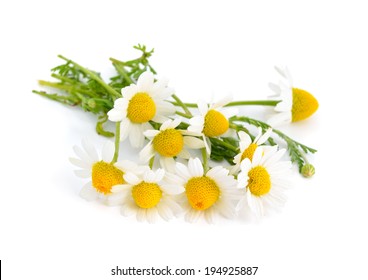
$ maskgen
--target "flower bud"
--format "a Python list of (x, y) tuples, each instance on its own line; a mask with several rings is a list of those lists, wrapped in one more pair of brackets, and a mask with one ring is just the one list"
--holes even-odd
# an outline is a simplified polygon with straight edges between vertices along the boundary
[(301, 174), (305, 177), (307, 178), (312, 177), (315, 173), (315, 169), (313, 165), (311, 164), (306, 164), (302, 167), (301, 172)]

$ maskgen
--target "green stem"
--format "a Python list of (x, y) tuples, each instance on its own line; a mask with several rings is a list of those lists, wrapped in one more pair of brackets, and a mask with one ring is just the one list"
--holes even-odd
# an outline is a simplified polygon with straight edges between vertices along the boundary
[(116, 163), (119, 155), (120, 143), (120, 123), (122, 122), (116, 122), (116, 126), (115, 139), (115, 149), (113, 158), (111, 163)]
[(192, 116), (178, 111), (174, 112), (178, 115), (189, 119), (193, 117)]
[[(237, 101), (231, 102), (224, 106), (224, 107), (239, 106), (255, 105), (266, 106), (275, 106), (281, 101), (279, 100), (253, 100), (251, 101)], [(197, 104), (195, 103), (182, 103), (188, 108), (197, 108)], [(176, 106), (183, 106), (177, 102), (171, 102)]]
[(130, 84), (134, 83), (134, 82), (129, 76), (123, 66), (121, 65), (124, 63), (116, 59), (112, 58), (110, 58), (110, 62), (111, 60), (118, 73), (126, 79)]
[(188, 116), (192, 117), (192, 114), (185, 103), (183, 103), (179, 97), (174, 94), (172, 94), (173, 99), (175, 100), (177, 104), (176, 106), (178, 106), (182, 107), (185, 112)]
[(206, 148), (202, 148), (201, 151), (203, 161), (203, 165), (204, 173), (205, 175), (209, 169), (208, 162), (208, 158)]
[(211, 140), (217, 144), (222, 146), (236, 153), (240, 152), (238, 148), (234, 146), (229, 143), (223, 141), (223, 140), (216, 138), (211, 138)]
[(97, 82), (104, 88), (105, 88), (107, 92), (111, 94), (112, 96), (117, 98), (121, 97), (121, 95), (111, 87), (104, 82), (100, 77), (93, 72), (87, 69), (71, 60), (64, 57), (65, 56), (59, 55), (58, 56), (58, 57), (64, 60), (73, 64), (74, 66), (75, 67), (89, 76)]
[(149, 164), (150, 169), (154, 168), (153, 167), (154, 162), (155, 158), (155, 156), (154, 156), (150, 159)]

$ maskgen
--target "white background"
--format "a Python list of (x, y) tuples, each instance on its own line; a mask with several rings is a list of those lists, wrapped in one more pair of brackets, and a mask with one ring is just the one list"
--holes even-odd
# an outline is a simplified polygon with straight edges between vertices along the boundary
[[(3, 279), (114, 279), (109, 270), (118, 265), (123, 268), (131, 266), (143, 268), (151, 267), (192, 268), (204, 270), (205, 266), (259, 266), (259, 271), (251, 279), (367, 279), (367, 199), (368, 192), (366, 139), (368, 55), (367, 31), (368, 19), (363, 1), (122, 1), (3, 1), (0, 5), (1, 142), (0, 217), (0, 255)], [(283, 211), (257, 223), (248, 223), (238, 220), (226, 223), (221, 221), (215, 225), (188, 224), (180, 220), (152, 225), (138, 223), (120, 216), (118, 209), (86, 202), (77, 195), (85, 181), (74, 176), (68, 157), (73, 155), (72, 147), (87, 135), (100, 148), (104, 140), (94, 133), (95, 117), (76, 108), (69, 108), (32, 94), (31, 89), (38, 89), (37, 79), (48, 80), (51, 68), (62, 62), (56, 56), (62, 54), (89, 68), (101, 71), (106, 77), (113, 72), (108, 57), (130, 60), (139, 54), (131, 48), (139, 42), (156, 49), (151, 61), (160, 75), (168, 77), (177, 94), (185, 101), (196, 101), (198, 96), (217, 99), (231, 92), (236, 99), (262, 99), (271, 94), (266, 83), (278, 80), (273, 68), (274, 64), (288, 65), (294, 77), (294, 85), (314, 93), (320, 103), (320, 109), (311, 119), (282, 129), (294, 138), (319, 150), (311, 159), (317, 171), (313, 179), (294, 178), (294, 188), (288, 193), (289, 199)], [(126, 147), (127, 157), (134, 158), (135, 152)]]

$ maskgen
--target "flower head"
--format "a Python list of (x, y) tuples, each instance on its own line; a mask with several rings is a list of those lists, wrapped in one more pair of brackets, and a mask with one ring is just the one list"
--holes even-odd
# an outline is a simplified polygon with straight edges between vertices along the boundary
[(130, 142), (133, 147), (143, 147), (144, 139), (143, 131), (152, 128), (148, 121), (153, 121), (161, 123), (167, 120), (167, 116), (172, 115), (175, 111), (175, 107), (170, 103), (164, 100), (173, 94), (173, 89), (169, 88), (166, 81), (154, 81), (154, 75), (150, 72), (143, 72), (139, 78), (136, 84), (132, 84), (122, 89), (121, 92), (123, 97), (115, 100), (113, 109), (108, 112), (108, 117), (110, 121), (117, 122), (121, 122), (121, 133), (120, 140), (123, 141), (129, 136)]
[(83, 178), (90, 178), (90, 180), (82, 189), (80, 193), (81, 196), (88, 201), (99, 199), (106, 201), (106, 199), (111, 193), (113, 186), (125, 183), (124, 182), (123, 176), (125, 172), (136, 169), (136, 164), (129, 161), (123, 161), (116, 163), (111, 163), (114, 152), (114, 144), (108, 140), (104, 146), (101, 155), (102, 160), (100, 160), (96, 150), (90, 142), (86, 140), (82, 140), (82, 148), (75, 146), (74, 150), (78, 158), (70, 158), (71, 163), (81, 169), (75, 171), (76, 175)]
[(276, 145), (265, 151), (258, 147), (254, 153), (252, 161), (248, 158), (244, 159), (241, 163), (241, 171), (238, 176), (238, 187), (244, 191), (244, 196), (238, 206), (239, 209), (243, 208), (247, 203), (252, 212), (258, 217), (263, 216), (265, 207), (275, 208), (282, 205), (285, 201), (285, 197), (283, 193), (284, 189), (288, 186), (287, 176), (291, 166), (290, 161), (280, 161), (280, 159), (286, 151), (285, 149), (277, 150)]
[(275, 111), (279, 113), (272, 117), (267, 121), (272, 125), (276, 125), (286, 123), (294, 122), (306, 119), (316, 112), (319, 106), (318, 102), (314, 96), (308, 92), (304, 90), (297, 88), (293, 87), (292, 78), (287, 68), (282, 69), (278, 67), (275, 67), (276, 71), (281, 75), (284, 81), (280, 81), (278, 85), (271, 83), (269, 84), (270, 88), (277, 94), (271, 97), (281, 100), (275, 107)]
[(220, 166), (216, 166), (205, 173), (201, 161), (197, 158), (190, 158), (187, 166), (181, 163), (176, 163), (176, 175), (170, 174), (168, 176), (168, 180), (173, 186), (177, 185), (182, 186), (185, 190), (182, 196), (183, 203), (182, 204), (186, 211), (185, 220), (189, 222), (195, 222), (202, 216), (204, 216), (208, 223), (212, 223), (214, 219), (214, 215), (217, 213), (229, 218), (233, 217), (234, 213), (234, 208), (232, 204), (232, 200), (239, 200), (240, 197), (236, 188), (236, 180), (228, 174), (228, 170)]
[(252, 140), (248, 134), (242, 131), (239, 131), (238, 134), (240, 140), (239, 143), (240, 153), (234, 157), (234, 162), (235, 164), (233, 168), (231, 173), (235, 173), (239, 170), (241, 161), (242, 161), (246, 158), (247, 158), (252, 161), (255, 150), (259, 147), (265, 148), (269, 146), (260, 146), (263, 144), (267, 141), (270, 136), (272, 132), (272, 129), (270, 127), (263, 135), (262, 131), (262, 127), (258, 127), (258, 133), (254, 140), (252, 142)]
[(129, 172), (124, 175), (125, 184), (117, 185), (113, 187), (112, 191), (114, 194), (108, 199), (114, 204), (122, 204), (121, 211), (121, 215), (128, 216), (135, 214), (138, 221), (148, 221), (149, 223), (153, 223), (160, 217), (165, 220), (169, 220), (179, 213), (181, 210), (180, 206), (174, 201), (172, 196), (183, 192), (182, 188), (178, 186), (173, 186), (167, 187), (164, 180), (165, 172), (162, 168), (154, 171), (147, 166), (143, 168), (143, 172)]
[(210, 153), (210, 143), (207, 137), (211, 137), (228, 136), (225, 134), (229, 132), (229, 123), (228, 119), (232, 116), (236, 115), (238, 110), (235, 108), (221, 108), (227, 104), (233, 99), (229, 96), (209, 106), (205, 102), (201, 101), (198, 102), (199, 116), (195, 116), (189, 120), (190, 125), (187, 130), (189, 131), (202, 134), (206, 148), (208, 153)]
[(198, 149), (205, 147), (203, 141), (191, 135), (194, 134), (184, 130), (175, 129), (182, 121), (179, 119), (170, 120), (164, 121), (159, 130), (148, 130), (144, 132), (144, 135), (151, 140), (142, 150), (140, 153), (140, 160), (146, 163), (154, 156), (158, 155), (160, 159), (160, 165), (168, 171), (173, 172), (175, 171), (175, 157), (181, 157), (179, 158), (189, 159), (190, 155), (187, 148)]

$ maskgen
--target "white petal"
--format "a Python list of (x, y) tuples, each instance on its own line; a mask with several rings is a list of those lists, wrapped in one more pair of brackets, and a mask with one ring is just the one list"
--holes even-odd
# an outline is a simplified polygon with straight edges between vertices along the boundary
[(163, 184), (160, 186), (162, 190), (166, 193), (170, 195), (177, 195), (183, 193), (185, 190), (186, 189), (182, 186), (175, 184), (176, 185), (170, 184)]
[(216, 109), (224, 106), (231, 102), (233, 99), (232, 95), (228, 95), (226, 96), (211, 106), (212, 109)]
[(110, 162), (113, 158), (115, 150), (115, 146), (113, 142), (111, 141), (106, 141), (103, 147), (101, 155), (102, 155), (102, 160), (106, 162)]
[(156, 207), (160, 216), (165, 220), (168, 221), (174, 217), (174, 216), (171, 210), (166, 204), (167, 203), (161, 202)]
[(123, 177), (125, 182), (126, 182), (131, 185), (135, 185), (139, 184), (142, 180), (139, 178), (134, 174), (130, 172), (127, 172)]
[(185, 220), (188, 222), (193, 223), (197, 221), (198, 221), (198, 220), (200, 216), (201, 212), (193, 209), (191, 209), (186, 213), (185, 218)]
[(204, 211), (204, 216), (207, 222), (207, 223), (212, 224), (214, 223), (214, 219), (213, 218), (214, 214), (213, 207), (210, 208)]
[(200, 149), (205, 147), (203, 140), (201, 140), (195, 137), (189, 136), (185, 136), (183, 137), (184, 141), (184, 144), (190, 148), (193, 149)]
[(199, 111), (202, 116), (205, 116), (207, 114), (208, 110), (208, 105), (203, 100), (199, 100), (201, 101), (198, 101), (197, 106)]
[(154, 81), (154, 77), (152, 73), (148, 71), (146, 71), (141, 74), (138, 79), (137, 84), (138, 89), (140, 92), (144, 92), (148, 93), (153, 85)]
[(205, 146), (207, 154), (210, 155), (211, 153), (211, 145), (210, 141), (207, 137), (203, 135), (203, 139)]
[(154, 208), (147, 209), (146, 213), (147, 221), (152, 224), (153, 223), (157, 222), (158, 218), (158, 214), (159, 215), (157, 210), (156, 207), (152, 207)]
[(122, 120), (120, 124), (120, 141), (124, 141), (128, 136), (130, 131), (131, 125), (131, 123), (129, 119), (126, 118)]
[(78, 146), (73, 146), (73, 149), (76, 155), (83, 161), (89, 164), (90, 165), (91, 165), (96, 162), (97, 161), (95, 161), (82, 149)]
[(166, 170), (166, 171), (174, 173), (175, 171), (175, 164), (176, 164), (175, 160), (171, 157), (162, 157), (164, 156), (160, 157), (160, 166)]
[(144, 142), (143, 127), (139, 124), (133, 124), (131, 127), (131, 131), (129, 137), (130, 142), (133, 148), (139, 148), (143, 146)]
[(239, 144), (241, 152), (243, 152), (246, 148), (250, 147), (249, 146), (252, 142), (251, 138), (250, 137), (246, 132), (242, 131), (238, 132), (238, 133), (240, 140)]
[(177, 175), (178, 175), (186, 181), (190, 179), (192, 177), (188, 169), (188, 167), (183, 164), (179, 162), (177, 162), (175, 168)]
[(120, 161), (115, 163), (114, 166), (121, 170), (121, 171), (125, 172), (125, 173), (129, 171), (132, 172), (136, 170), (137, 166), (137, 164), (131, 161), (127, 160), (122, 160)]
[(273, 83), (269, 83), (268, 85), (270, 89), (276, 93), (276, 95), (271, 97), (276, 97), (280, 95), (281, 94), (281, 90), (279, 86), (278, 85)]
[(160, 114), (156, 114), (152, 119), (152, 121), (159, 123), (163, 123), (169, 119), (165, 116)]
[(111, 191), (113, 193), (117, 193), (124, 192), (132, 188), (132, 185), (130, 184), (120, 184), (112, 186)]
[(91, 164), (82, 160), (74, 158), (69, 158), (69, 161), (74, 165), (77, 167), (85, 169), (87, 169), (91, 170), (92, 166)]
[(98, 194), (94, 188), (92, 187), (90, 183), (88, 183), (82, 188), (79, 194), (81, 197), (88, 201), (93, 201), (97, 199), (98, 198)]
[(81, 169), (83, 170), (75, 170), (74, 172), (76, 175), (77, 176), (81, 178), (90, 178), (91, 176), (91, 170)]
[(191, 155), (187, 149), (183, 148), (181, 152), (176, 156), (183, 159), (187, 159), (187, 161), (190, 157), (191, 159)]
[(260, 137), (256, 143), (259, 145), (260, 145), (266, 142), (270, 136), (272, 132), (272, 128), (268, 128), (266, 132)]
[(189, 158), (188, 167), (189, 172), (191, 175), (191, 177), (199, 177), (203, 176), (203, 172), (204, 172), (202, 163), (201, 162), (199, 158), (191, 158), (190, 160)]
[(232, 107), (227, 107), (229, 108), (225, 108), (218, 111), (223, 114), (226, 119), (228, 119), (233, 116), (237, 115), (239, 112), (238, 108)]
[(261, 163), (263, 151), (263, 149), (259, 147), (257, 147), (253, 155), (252, 162), (252, 166), (257, 166)]
[(99, 157), (95, 148), (91, 142), (84, 138), (83, 140), (82, 138), (82, 145), (84, 149), (87, 153), (90, 158), (95, 162), (99, 160)]
[(146, 130), (145, 132), (144, 130), (144, 134), (143, 132), (144, 136), (145, 136), (150, 139), (154, 138), (154, 137), (160, 133), (160, 131), (156, 130)]
[(155, 155), (155, 151), (151, 140), (140, 152), (139, 154), (139, 158), (141, 162), (146, 163)]
[(292, 122), (292, 113), (290, 112), (282, 112), (284, 113), (279, 113), (274, 115), (267, 120), (267, 122), (269, 125), (274, 127), (283, 125), (288, 124)]
[(121, 208), (121, 211), (120, 211), (123, 216), (130, 216), (136, 213), (137, 209), (137, 207), (133, 201), (132, 200), (128, 200)]
[(109, 111), (108, 110), (107, 116), (108, 114), (108, 119), (113, 122), (119, 122), (123, 120), (126, 116), (124, 116), (125, 111), (118, 109), (114, 108)]
[(162, 124), (160, 128), (160, 131), (163, 131), (169, 128), (172, 128), (169, 126), (171, 126), (173, 121), (170, 119), (169, 119), (163, 123)]
[(166, 101), (158, 101), (158, 100), (155, 102), (156, 106), (156, 113), (161, 115), (168, 116), (172, 115), (174, 114), (176, 110), (175, 106), (171, 103)]
[(136, 208), (138, 208), (136, 214), (137, 221), (142, 222), (146, 221), (147, 217), (146, 216), (146, 209), (145, 209), (138, 207)]
[(229, 203), (225, 201), (220, 201), (222, 202), (218, 203), (218, 209), (221, 214), (226, 218), (230, 219), (234, 217), (235, 215), (234, 211), (234, 207)]

